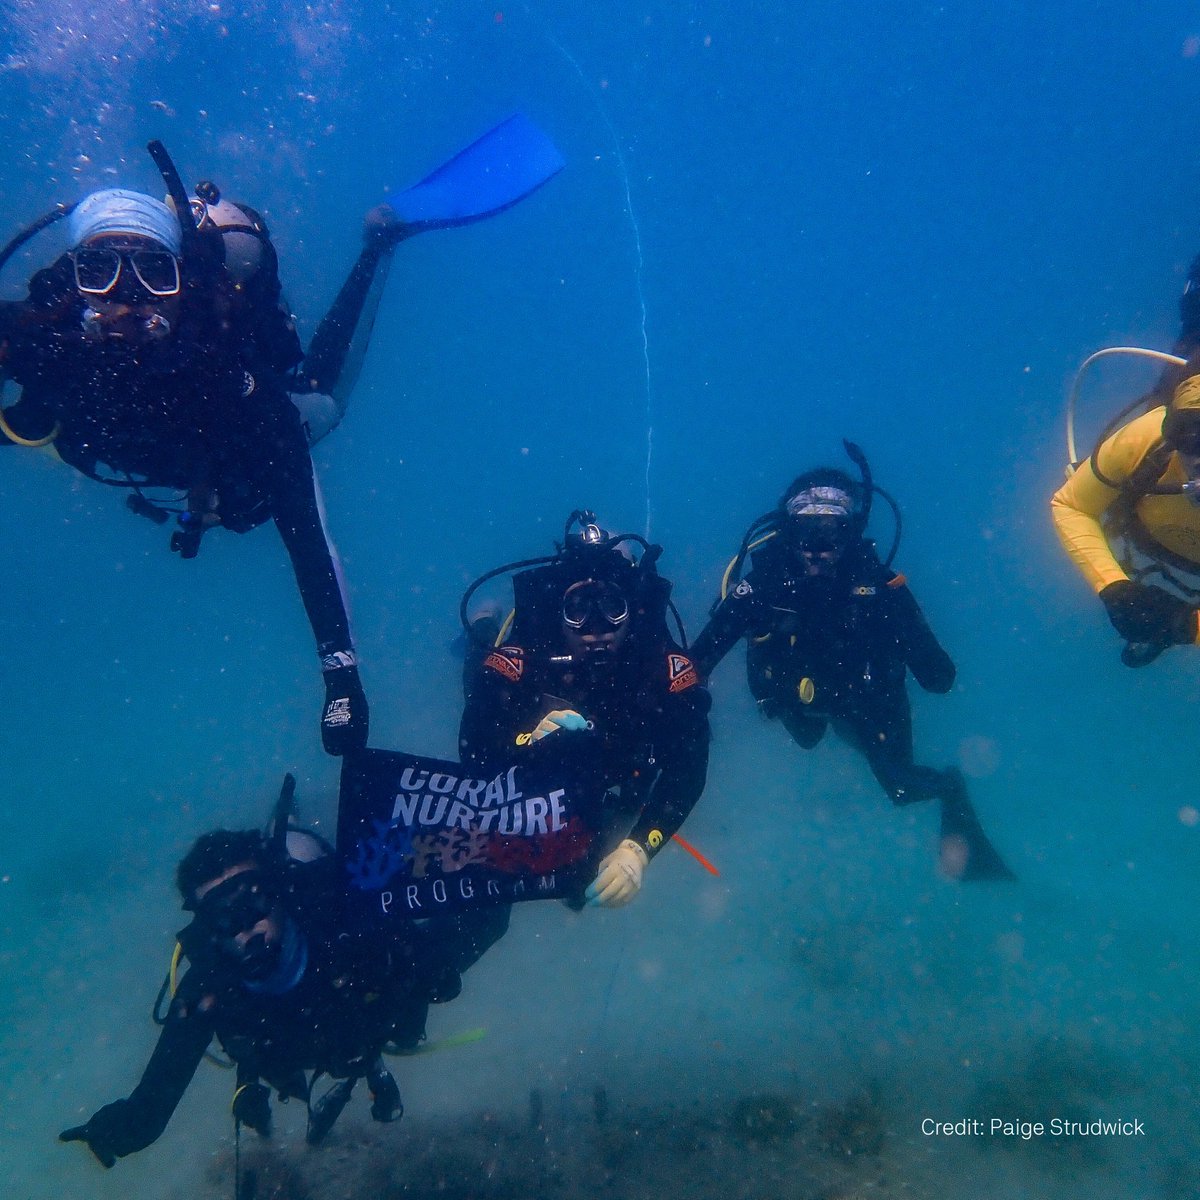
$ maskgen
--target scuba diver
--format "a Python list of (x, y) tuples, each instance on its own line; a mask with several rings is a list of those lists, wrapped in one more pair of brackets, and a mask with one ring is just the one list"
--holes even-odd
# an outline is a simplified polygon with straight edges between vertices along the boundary
[[(589, 511), (572, 512), (556, 554), (497, 567), (474, 582), (463, 597), (459, 613), (472, 645), (464, 669), (465, 706), (460, 725), (461, 760), (486, 774), (514, 762), (554, 761), (558, 755), (588, 762), (588, 770), (610, 790), (605, 823), (624, 836), (601, 860), (581, 900), (593, 906), (616, 907), (627, 903), (639, 893), (645, 868), (686, 819), (702, 793), (707, 776), (710, 698), (684, 648), (686, 640), (670, 597), (670, 584), (655, 568), (663, 549), (632, 533), (609, 535)], [(514, 608), (502, 625), (492, 616), (467, 617), (471, 597), (484, 582), (513, 571)], [(666, 623), (668, 610), (674, 615), (680, 637), (674, 639)]]
[[(253, 339), (236, 318), (246, 308), (226, 267), (219, 227), (196, 225), (191, 205), (177, 197), (174, 209), (149, 196), (121, 189), (93, 192), (68, 212), (71, 250), (31, 279), (27, 298), (0, 309), (0, 370), (22, 387), (20, 398), (0, 413), (0, 445), (50, 445), (62, 460), (93, 479), (129, 489), (128, 507), (163, 524), (174, 511), (179, 521), (170, 546), (187, 559), (196, 556), (203, 532), (218, 525), (241, 534), (272, 518), (284, 541), (317, 645), (326, 691), (320, 727), (326, 751), (339, 755), (366, 744), (369, 717), (352, 641), (339, 568), (326, 529), (305, 433), (278, 364), (287, 352), (286, 339)], [(146, 495), (146, 488), (171, 488), (180, 495), (176, 504), (157, 504)], [(183, 189), (163, 152), (164, 174), (173, 193)]]
[[(48, 446), (88, 478), (126, 489), (129, 510), (163, 524), (176, 516), (170, 547), (184, 558), (195, 558), (206, 530), (219, 526), (242, 534), (273, 518), (283, 539), (315, 638), (325, 686), (320, 730), (325, 750), (337, 756), (366, 746), (370, 717), (349, 626), (340, 565), (327, 534), (309, 448), (340, 421), (359, 371), (395, 245), (418, 232), (473, 223), (510, 207), (552, 177), (564, 163), (544, 133), (517, 113), (425, 178), (367, 215), (363, 250), (305, 354), (281, 294), (277, 259), (266, 225), (252, 208), (225, 200), (212, 182), (200, 183), (190, 199), (161, 142), (148, 146), (167, 187), (169, 204), (121, 188), (96, 192), (74, 205), (58, 205), (0, 249), (0, 269), (32, 236), (66, 218), (73, 248), (31, 279), (26, 300), (0, 305), (0, 382), (10, 378), (22, 388), (18, 401), (0, 410), (0, 445)], [(159, 487), (177, 493), (166, 503), (146, 493)]]
[(224, 266), (232, 282), (238, 310), (233, 324), (242, 332), (244, 360), (251, 371), (270, 370), (286, 376), (288, 396), (299, 411), (306, 440), (311, 449), (343, 420), (365, 356), (395, 246), (421, 230), (405, 223), (388, 203), (375, 206), (364, 217), (363, 246), (330, 308), (320, 322), (306, 352), (302, 349), (295, 323), (282, 292), (278, 260), (266, 223), (258, 212), (245, 203), (229, 201), (209, 180), (198, 184), (190, 204), (199, 228), (219, 230), (224, 247)]
[[(294, 1096), (308, 1104), (307, 1141), (315, 1145), (326, 1136), (362, 1078), (368, 1082), (374, 1120), (397, 1121), (404, 1113), (397, 1084), (384, 1063), (383, 1054), (413, 1052), (423, 1038), (428, 1004), (453, 997), (438, 990), (442, 957), (416, 926), (350, 930), (342, 917), (340, 874), (328, 846), (316, 835), (293, 827), (288, 815), (293, 781), (289, 775), (268, 832), (218, 830), (201, 835), (178, 865), (177, 886), (192, 922), (178, 935), (177, 953), (154, 1010), (163, 1031), (141, 1078), (130, 1096), (101, 1107), (86, 1123), (62, 1131), (62, 1142), (83, 1141), (106, 1168), (151, 1144), (161, 1135), (215, 1036), (237, 1069), (232, 1111), (238, 1131), (243, 1123), (265, 1137), (271, 1133), (270, 1089), (283, 1101)], [(186, 957), (189, 967), (176, 984), (177, 958)], [(164, 1018), (157, 1015), (169, 987), (172, 1001)], [(321, 1075), (336, 1081), (317, 1097)]]
[[(1051, 516), (1063, 547), (1098, 596), (1113, 627), (1126, 644), (1121, 651), (1121, 662), (1130, 667), (1146, 666), (1171, 646), (1196, 644), (1200, 634), (1200, 368), (1200, 256), (1192, 264), (1180, 303), (1181, 331), (1172, 355), (1130, 347), (1109, 348), (1090, 356), (1079, 369), (1068, 410), (1068, 478), (1051, 499)], [(1109, 355), (1133, 355), (1167, 363), (1154, 387), (1125, 407), (1104, 428), (1086, 460), (1076, 460), (1073, 419), (1080, 382), (1088, 366)]]
[[(858, 482), (837, 468), (815, 468), (796, 477), (773, 510), (752, 523), (727, 571), (709, 623), (692, 645), (691, 655), (704, 680), (740, 638), (748, 637), (747, 670), (749, 685), (764, 717), (779, 721), (802, 749), (815, 748), (830, 727), (865, 756), (873, 774), (896, 806), (934, 799), (941, 800), (941, 867), (948, 876), (964, 880), (1010, 880), (1014, 878), (984, 834), (968, 798), (964, 779), (956, 767), (942, 770), (915, 764), (907, 672), (928, 692), (948, 693), (955, 679), (955, 666), (935, 637), (902, 575), (890, 568), (900, 541), (900, 514), (894, 500), (873, 482), (865, 456), (855, 444), (843, 443), (861, 475)], [(866, 533), (874, 495), (882, 496), (892, 507), (897, 529), (889, 552), (882, 561)], [(753, 565), (742, 578), (747, 556)]]

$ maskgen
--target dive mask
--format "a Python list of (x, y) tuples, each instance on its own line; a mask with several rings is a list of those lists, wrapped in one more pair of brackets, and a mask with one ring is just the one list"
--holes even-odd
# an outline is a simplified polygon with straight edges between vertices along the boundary
[(117, 285), (126, 266), (132, 270), (138, 284), (153, 297), (166, 297), (178, 295), (181, 289), (180, 261), (167, 250), (144, 249), (120, 250), (111, 247), (83, 246), (71, 252), (76, 289), (84, 295), (93, 296), (109, 295)]
[(238, 873), (210, 890), (194, 905), (196, 919), (200, 926), (216, 940), (227, 940), (249, 930), (273, 912), (277, 905), (276, 895), (263, 871), (249, 870)]
[(563, 596), (562, 615), (563, 622), (569, 627), (577, 630), (598, 621), (616, 628), (627, 620), (630, 612), (628, 601), (620, 588), (610, 582), (587, 579), (576, 583), (568, 588)]
[(787, 538), (800, 552), (817, 554), (843, 551), (849, 543), (851, 535), (851, 523), (848, 519), (831, 515), (795, 517), (787, 523)]

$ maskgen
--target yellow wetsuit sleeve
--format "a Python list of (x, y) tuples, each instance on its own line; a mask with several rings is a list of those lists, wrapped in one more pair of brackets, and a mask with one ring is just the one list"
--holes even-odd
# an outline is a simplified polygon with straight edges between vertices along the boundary
[[(1098, 480), (1089, 460), (1085, 461), (1051, 499), (1051, 513), (1060, 542), (1096, 593), (1111, 583), (1127, 579), (1104, 534), (1101, 519), (1120, 493)], [(1106, 477), (1118, 483), (1127, 479), (1160, 437), (1164, 409), (1157, 408), (1124, 426), (1104, 443), (1098, 455), (1099, 468)]]

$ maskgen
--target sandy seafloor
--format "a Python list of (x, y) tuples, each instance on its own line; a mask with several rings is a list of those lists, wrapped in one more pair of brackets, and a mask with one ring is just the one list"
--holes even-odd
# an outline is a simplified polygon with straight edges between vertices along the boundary
[[(721, 865), (715, 880), (679, 851), (659, 859), (639, 901), (623, 912), (572, 914), (552, 903), (518, 907), (510, 934), (471, 972), (459, 1000), (431, 1009), (429, 1042), (483, 1029), (482, 1040), (391, 1061), (408, 1110), (400, 1124), (376, 1126), (358, 1095), (322, 1147), (305, 1146), (303, 1108), (276, 1105), (276, 1133), (268, 1144), (244, 1132), (241, 1160), (262, 1197), (648, 1197), (736, 1197), (796, 1200), (843, 1197), (1177, 1197), (1197, 1194), (1197, 1134), (1191, 1117), (1193, 951), (1153, 924), (1140, 924), (1034, 880), (1013, 888), (957, 885), (934, 876), (932, 811), (893, 813), (864, 788), (858, 763), (832, 749), (816, 775), (842, 794), (836, 805), (815, 800), (798, 820), (793, 777), (757, 791), (755, 832), (790, 827), (794, 866), (771, 878), (757, 862), (754, 836), (710, 803), (688, 831)], [(25, 963), (29, 983), (5, 1032), (4, 1140), (51, 1133), (131, 1083), (154, 1038), (146, 1012), (157, 980), (145, 964), (178, 914), (150, 889), (70, 898), (73, 921), (47, 911), (43, 962)], [(155, 1146), (106, 1173), (71, 1152), (15, 1157), (11, 1195), (218, 1197), (234, 1195), (229, 1074), (204, 1065), (165, 1135)], [(924, 1137), (921, 1121), (1140, 1118), (1145, 1138)], [(729, 760), (715, 770), (715, 796), (736, 783)], [(118, 921), (130, 942), (104, 936)]]

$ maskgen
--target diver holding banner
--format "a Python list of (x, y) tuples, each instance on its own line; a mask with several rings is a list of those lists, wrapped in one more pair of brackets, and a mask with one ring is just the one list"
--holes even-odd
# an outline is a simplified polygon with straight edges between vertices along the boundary
[(403, 1112), (399, 1089), (382, 1056), (414, 1052), (424, 1039), (428, 1006), (453, 1000), (461, 991), (461, 975), (502, 932), (514, 901), (578, 897), (595, 871), (603, 790), (583, 743), (573, 766), (512, 766), (490, 779), (477, 779), (457, 763), (375, 748), (344, 756), (336, 849), (294, 823), (294, 779), (288, 775), (267, 830), (215, 830), (201, 836), (179, 865), (176, 884), (192, 922), (177, 935), (178, 946), (154, 1012), (163, 1033), (135, 1089), (59, 1135), (63, 1142), (83, 1142), (106, 1168), (159, 1138), (215, 1038), (238, 1069), (232, 1104), (234, 1121), (269, 1137), (273, 1125), (270, 1097), (298, 1098), (308, 1107), (307, 1142), (323, 1141), (361, 1081), (366, 1080), (375, 1121), (397, 1121)]
[(456, 763), (398, 752), (370, 749), (344, 759), (338, 815), (337, 851), (343, 865), (349, 909), (364, 918), (391, 922), (432, 917), (525, 900), (578, 898), (595, 873), (605, 789), (588, 757), (588, 747), (579, 742), (580, 756), (539, 767), (534, 763), (511, 766), (489, 779)]

